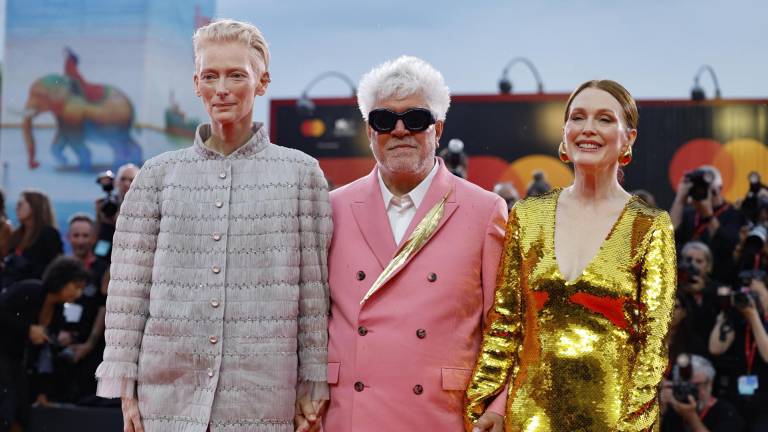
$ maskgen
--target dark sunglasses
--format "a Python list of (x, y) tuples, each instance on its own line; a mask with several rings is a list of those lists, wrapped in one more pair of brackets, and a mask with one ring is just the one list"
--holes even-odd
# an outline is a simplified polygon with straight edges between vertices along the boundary
[(387, 109), (376, 109), (371, 111), (368, 116), (368, 122), (372, 129), (380, 133), (388, 133), (395, 129), (398, 120), (402, 120), (406, 129), (412, 132), (421, 132), (427, 129), (436, 122), (435, 118), (430, 110), (423, 108), (413, 108), (401, 113), (396, 113)]

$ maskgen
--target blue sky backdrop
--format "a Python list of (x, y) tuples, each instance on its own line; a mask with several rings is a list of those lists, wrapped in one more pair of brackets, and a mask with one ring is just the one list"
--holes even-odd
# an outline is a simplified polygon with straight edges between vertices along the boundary
[[(567, 92), (584, 80), (601, 77), (619, 80), (638, 98), (689, 98), (693, 77), (701, 64), (711, 64), (717, 73), (724, 97), (768, 97), (768, 2), (760, 0), (705, 1), (688, 0), (606, 1), (594, 0), (567, 1), (563, 0), (526, 1), (390, 0), (383, 2), (327, 0), (321, 2), (280, 0), (218, 0), (217, 16), (251, 21), (262, 29), (272, 49), (272, 81), (267, 97), (257, 103), (255, 117), (266, 120), (269, 97), (297, 97), (311, 79), (325, 70), (339, 70), (356, 82), (363, 73), (382, 61), (404, 54), (416, 55), (429, 61), (442, 71), (450, 88), (457, 94), (495, 94), (502, 67), (513, 57), (526, 56), (539, 68), (547, 92)], [(516, 92), (532, 92), (535, 88), (533, 78), (521, 64), (510, 71)], [(341, 81), (329, 80), (318, 85), (310, 95), (340, 96), (350, 92)], [(701, 82), (709, 95), (713, 91), (708, 76)], [(30, 0), (61, 5), (60, 0)], [(0, 0), (2, 12), (1, 21), (5, 16), (5, 0)]]

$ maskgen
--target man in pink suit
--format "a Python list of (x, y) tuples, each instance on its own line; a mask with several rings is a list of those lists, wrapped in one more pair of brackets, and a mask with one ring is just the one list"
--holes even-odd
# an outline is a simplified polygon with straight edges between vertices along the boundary
[[(334, 232), (328, 260), (332, 306), (329, 324), (329, 366), (330, 402), (322, 423), (326, 432), (413, 431), (462, 431), (463, 398), (481, 342), (484, 317), (493, 303), (497, 266), (500, 259), (507, 211), (504, 200), (450, 173), (435, 154), (451, 97), (440, 73), (427, 63), (414, 57), (401, 57), (377, 67), (362, 78), (357, 97), (377, 164), (370, 174), (331, 193)], [(478, 424), (477, 430), (501, 431), (505, 400), (502, 393)]]

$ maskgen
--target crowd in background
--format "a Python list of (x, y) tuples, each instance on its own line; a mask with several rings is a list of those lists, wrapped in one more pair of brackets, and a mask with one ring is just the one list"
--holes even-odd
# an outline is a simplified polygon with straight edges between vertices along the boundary
[(106, 195), (95, 201), (94, 217), (86, 213), (77, 213), (69, 217), (65, 231), (71, 253), (63, 255), (64, 246), (49, 197), (42, 191), (24, 190), (16, 202), (16, 227), (12, 226), (5, 211), (5, 196), (0, 192), (0, 251), (4, 257), (0, 266), (0, 408), (0, 431), (14, 430), (13, 419), (24, 420), (29, 414), (29, 406), (46, 406), (53, 402), (95, 406), (111, 405), (119, 402), (96, 398), (95, 370), (101, 362), (104, 345), (105, 310), (112, 238), (121, 202), (138, 170), (134, 164), (121, 166), (116, 175), (109, 171), (101, 174), (97, 180)]
[[(727, 202), (723, 196), (721, 175), (714, 167), (704, 166), (685, 174), (678, 185), (676, 197), (669, 211), (675, 229), (678, 252), (678, 292), (668, 340), (669, 366), (660, 394), (662, 406), (662, 431), (768, 431), (768, 337), (765, 329), (768, 306), (768, 190), (756, 174), (751, 175), (749, 192), (740, 202)], [(10, 428), (10, 419), (26, 416), (30, 405), (46, 405), (52, 402), (97, 405), (110, 403), (95, 397), (94, 371), (101, 361), (104, 344), (104, 322), (112, 236), (122, 200), (139, 168), (131, 164), (121, 167), (115, 176), (106, 172), (97, 179), (106, 195), (95, 202), (94, 217), (82, 212), (69, 217), (65, 232), (71, 255), (63, 256), (63, 245), (48, 196), (44, 192), (28, 190), (21, 193), (16, 204), (17, 226), (13, 227), (5, 211), (5, 198), (0, 192), (0, 252), (3, 256), (0, 291), (0, 388), (4, 396), (0, 398), (0, 432)], [(493, 190), (505, 199), (510, 209), (520, 197), (512, 183), (499, 183)], [(537, 195), (550, 189), (543, 173), (537, 172), (528, 186), (526, 195)], [(639, 190), (634, 193), (653, 206), (657, 204), (650, 192)], [(466, 173), (467, 158), (455, 158), (459, 167), (453, 172), (458, 175)], [(450, 149), (461, 151), (457, 143)]]

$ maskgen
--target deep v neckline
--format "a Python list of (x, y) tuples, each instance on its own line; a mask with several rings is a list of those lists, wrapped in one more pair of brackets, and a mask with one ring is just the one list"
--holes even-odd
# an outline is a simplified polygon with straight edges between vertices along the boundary
[(557, 214), (559, 199), (563, 189), (559, 189), (554, 198), (554, 205), (552, 229), (550, 236), (550, 244), (554, 258), (554, 263), (555, 269), (560, 278), (564, 281), (566, 285), (572, 285), (581, 280), (587, 270), (591, 267), (601, 254), (607, 243), (612, 239), (613, 235), (626, 213), (630, 205), (637, 197), (634, 194), (627, 199), (619, 215), (616, 219), (597, 250), (593, 255), (586, 265), (578, 274), (575, 279), (568, 281), (563, 273), (559, 264), (556, 251), (556, 243), (555, 238), (557, 226)]

